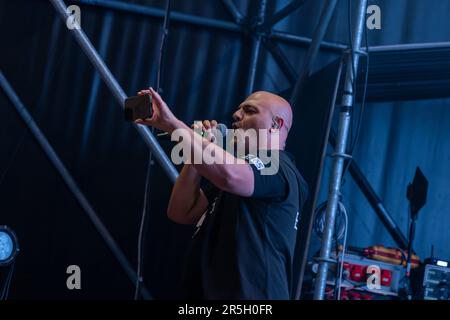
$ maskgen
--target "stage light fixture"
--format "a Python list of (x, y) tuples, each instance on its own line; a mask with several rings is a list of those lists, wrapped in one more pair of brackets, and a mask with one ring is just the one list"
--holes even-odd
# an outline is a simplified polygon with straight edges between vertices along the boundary
[(17, 238), (13, 230), (7, 226), (2, 225), (4, 226), (0, 226), (0, 266), (5, 266), (11, 264), (14, 260), (19, 251), (19, 248)]

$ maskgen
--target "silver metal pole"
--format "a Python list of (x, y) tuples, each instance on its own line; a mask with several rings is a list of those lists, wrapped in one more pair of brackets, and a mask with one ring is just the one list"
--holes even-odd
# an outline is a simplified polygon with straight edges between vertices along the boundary
[[(108, 87), (120, 105), (124, 108), (124, 102), (127, 97), (125, 93), (99, 55), (81, 28), (73, 28), (75, 29), (69, 30), (74, 36), (79, 45), (97, 70), (105, 83)], [(152, 152), (154, 157), (161, 166), (171, 181), (174, 183), (178, 176), (178, 172), (169, 159), (148, 127), (134, 124), (135, 127), (145, 142)], [(49, 0), (53, 5), (65, 23), (69, 16), (67, 8), (62, 0)]]
[(353, 104), (354, 94), (353, 89), (354, 71), (356, 77), (356, 72), (359, 60), (359, 54), (354, 52), (359, 52), (361, 46), (362, 36), (365, 25), (365, 13), (367, 0), (359, 0), (358, 2), (356, 23), (352, 37), (353, 49), (355, 51), (348, 55), (347, 60), (347, 67), (344, 86), (344, 92), (341, 104), (341, 110), (339, 120), (338, 133), (334, 157), (332, 176), (330, 182), (328, 200), (323, 239), (319, 261), (319, 266), (315, 284), (314, 299), (323, 301), (329, 264), (331, 261), (330, 257), (336, 213), (339, 200), (340, 191), (344, 162), (348, 156), (345, 154), (349, 131), (350, 121), (351, 117), (350, 110)]
[[(120, 264), (131, 281), (135, 283), (137, 276), (129, 261), (114, 239), (98, 216), (91, 204), (82, 192), (69, 172), (33, 119), (3, 74), (0, 69), (0, 85), (28, 128), (35, 138), (65, 183), (96, 228), (99, 233)], [(143, 287), (142, 291), (145, 299), (150, 299), (151, 296), (147, 288)]]

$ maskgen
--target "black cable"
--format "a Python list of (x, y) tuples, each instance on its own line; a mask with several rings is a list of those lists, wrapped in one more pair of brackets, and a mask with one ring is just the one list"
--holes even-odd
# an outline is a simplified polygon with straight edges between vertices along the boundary
[[(334, 288), (333, 290), (335, 299), (338, 297), (339, 286), (342, 284), (339, 282), (340, 274), (340, 263), (338, 263), (339, 259), (339, 240), (344, 239), (344, 246), (345, 244), (345, 238), (347, 226), (345, 221), (346, 217), (345, 208), (341, 201), (339, 199), (337, 210), (334, 226), (334, 230), (332, 244), (335, 248), (336, 256), (336, 274)], [(319, 239), (323, 239), (323, 232), (325, 224), (326, 215), (326, 211), (328, 203), (326, 200), (325, 202), (319, 204), (314, 213), (313, 229), (316, 235)]]
[[(328, 201), (325, 201), (317, 206), (314, 213), (313, 229), (316, 235), (319, 239), (323, 239), (323, 232), (325, 224), (326, 214), (327, 205)], [(333, 240), (333, 245), (336, 243), (335, 239), (339, 240), (343, 238), (345, 233), (345, 223), (343, 222), (344, 216), (343, 209), (344, 207), (341, 201), (339, 201), (335, 221), (335, 236), (336, 236)]]
[[(352, 1), (348, 0), (348, 21), (347, 19), (348, 25), (348, 31), (350, 50), (351, 65), (352, 87), (352, 91), (353, 101), (355, 101), (356, 93), (356, 82), (357, 74), (355, 69), (354, 60), (354, 53), (355, 51), (353, 43), (352, 24), (352, 11), (351, 2)], [(353, 114), (354, 112), (354, 108), (351, 108), (350, 110), (352, 118), (350, 119), (352, 120), (350, 124), (350, 134), (351, 140), (353, 139), (354, 123), (354, 119)], [(349, 152), (349, 150), (346, 151)]]
[(10, 286), (11, 285), (14, 272), (15, 262), (12, 263), (9, 275), (7, 282), (7, 286), (5, 294), (3, 298), (5, 300), (7, 300), (8, 296), (9, 296)]
[(141, 286), (143, 280), (143, 276), (142, 269), (144, 260), (143, 257), (143, 241), (145, 238), (146, 222), (148, 213), (148, 208), (149, 188), (151, 175), (151, 171), (152, 163), (151, 165), (152, 158), (152, 154), (150, 151), (149, 157), (149, 161), (147, 169), (146, 179), (145, 183), (143, 209), (140, 225), (139, 231), (138, 242), (137, 274), (136, 287), (135, 291), (134, 300), (138, 300), (140, 294)]
[(159, 62), (158, 60), (157, 82), (157, 90), (159, 94), (161, 89), (162, 76), (162, 72), (165, 59), (166, 44), (167, 38), (169, 34), (169, 22), (171, 6), (171, 0), (167, 0), (166, 4), (164, 21), (163, 24), (163, 33), (161, 41), (160, 49)]
[(353, 155), (353, 153), (359, 139), (362, 120), (365, 108), (365, 104), (367, 89), (368, 82), (369, 64), (369, 52), (368, 39), (367, 28), (364, 28), (366, 51), (366, 65), (364, 85), (363, 90), (363, 94), (359, 116), (358, 123), (356, 130), (355, 138), (352, 146), (351, 147), (351, 151)]
[(0, 296), (0, 300), (7, 300), (8, 294), (9, 296), (10, 285), (12, 281), (13, 272), (14, 270), (15, 262), (13, 262), (8, 273), (8, 274), (5, 279), (5, 283), (1, 294)]
[[(338, 263), (339, 259), (338, 260), (339, 248), (339, 243), (337, 235), (337, 222), (335, 219), (334, 230), (335, 249), (336, 259), (336, 263), (334, 291), (334, 296), (335, 300), (337, 300), (338, 292), (339, 269), (340, 271), (339, 266), (340, 264)], [(338, 214), (340, 213), (340, 209), (338, 205)]]
[[(150, 150), (145, 184), (144, 197), (144, 201), (139, 233), (138, 240), (137, 274), (134, 300), (138, 300), (141, 292), (141, 285), (143, 281), (143, 275), (144, 257), (145, 241), (147, 233), (146, 223), (147, 219), (149, 206), (148, 204), (151, 176), (151, 170), (153, 163), (153, 155)], [(164, 21), (163, 24), (163, 32), (161, 40), (160, 52), (158, 64), (157, 76), (156, 91), (161, 94), (162, 73), (166, 47), (166, 43), (169, 32), (169, 21), (171, 5), (171, 0), (167, 0), (166, 4)], [(155, 133), (154, 127), (152, 127), (152, 133)]]
[[(352, 34), (352, 29), (351, 31), (352, 23), (352, 18), (351, 1), (349, 0), (347, 1), (348, 13), (348, 17), (347, 22), (350, 51), (348, 54), (350, 55), (351, 70), (352, 88), (352, 92), (353, 98), (356, 96), (355, 75), (353, 54), (354, 52)], [(345, 183), (345, 176), (350, 164), (350, 160), (346, 160), (343, 171), (341, 177), (341, 188)], [(353, 127), (354, 121), (353, 116), (350, 122), (349, 133), (350, 141), (349, 145), (352, 146), (353, 134)], [(346, 154), (351, 155), (350, 148), (346, 147)], [(351, 116), (352, 116), (354, 108), (350, 108)]]

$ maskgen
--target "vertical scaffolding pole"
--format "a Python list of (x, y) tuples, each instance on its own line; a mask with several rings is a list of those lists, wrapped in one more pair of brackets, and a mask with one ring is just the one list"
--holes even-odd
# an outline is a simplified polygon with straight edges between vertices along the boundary
[[(119, 104), (124, 108), (124, 103), (127, 96), (101, 58), (81, 28), (75, 28), (70, 31), (74, 36), (80, 46), (91, 62), (100, 74), (103, 80), (114, 96)], [(152, 152), (155, 158), (172, 182), (174, 182), (178, 176), (178, 172), (173, 165), (151, 132), (150, 129), (145, 126), (133, 124)], [(69, 13), (67, 12), (67, 8), (62, 0), (49, 0), (53, 5), (65, 23), (69, 17)]]
[(315, 284), (314, 297), (315, 300), (323, 300), (326, 284), (329, 263), (333, 262), (330, 257), (335, 220), (340, 193), (342, 176), (345, 159), (349, 157), (345, 152), (348, 138), (351, 115), (351, 110), (354, 98), (353, 85), (354, 77), (357, 71), (363, 31), (365, 26), (365, 13), (367, 0), (359, 0), (357, 8), (357, 16), (354, 30), (352, 36), (353, 51), (347, 57), (347, 67), (344, 85), (344, 91), (341, 104), (341, 109), (339, 118), (338, 133), (334, 155), (332, 174), (330, 180), (328, 200), (325, 222), (324, 232), (319, 261), (319, 266)]
[[(253, 92), (257, 68), (260, 52), (261, 47), (262, 35), (256, 31), (254, 40), (253, 38), (250, 66), (246, 91), (247, 96)], [(252, 27), (256, 29), (264, 24), (266, 7), (267, 5), (267, 0), (259, 0), (257, 7), (257, 13), (255, 19), (252, 23)]]

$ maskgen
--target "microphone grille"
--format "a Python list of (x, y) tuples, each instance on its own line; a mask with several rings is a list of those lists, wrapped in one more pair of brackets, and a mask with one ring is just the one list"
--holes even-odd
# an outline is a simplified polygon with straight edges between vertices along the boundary
[(222, 123), (218, 123), (220, 124), (217, 124), (217, 130), (219, 130), (221, 132), (222, 136), (226, 136), (228, 128), (227, 130), (227, 126)]

